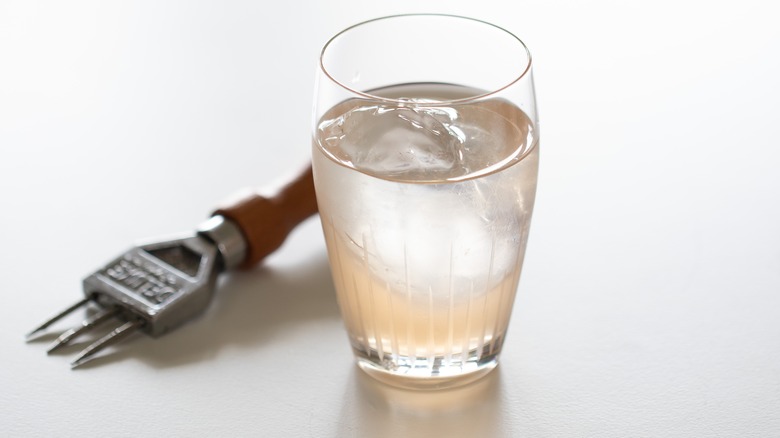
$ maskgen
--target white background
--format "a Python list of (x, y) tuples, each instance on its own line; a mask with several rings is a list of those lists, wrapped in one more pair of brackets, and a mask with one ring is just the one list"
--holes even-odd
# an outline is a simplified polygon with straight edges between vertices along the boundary
[[(506, 437), (767, 437), (780, 435), (780, 75), (780, 29), (772, 2), (666, 1), (488, 1), (302, 2), (0, 1), (0, 264), (0, 436), (257, 436), (280, 437), (465, 436)], [(86, 368), (72, 372), (67, 365), (79, 348), (46, 357), (46, 342), (24, 344), (23, 335), (42, 320), (80, 298), (80, 279), (140, 238), (191, 230), (224, 198), (241, 187), (266, 185), (307, 161), (314, 71), (320, 47), (330, 35), (357, 21), (400, 12), (444, 12), (476, 17), (499, 24), (520, 36), (533, 51), (542, 124), (542, 159), (537, 206), (523, 277), (501, 366), (478, 385), (447, 393), (410, 393), (377, 385), (355, 368), (339, 318), (318, 220), (308, 220), (261, 268), (224, 277), (214, 303), (204, 316), (157, 341), (139, 335)]]

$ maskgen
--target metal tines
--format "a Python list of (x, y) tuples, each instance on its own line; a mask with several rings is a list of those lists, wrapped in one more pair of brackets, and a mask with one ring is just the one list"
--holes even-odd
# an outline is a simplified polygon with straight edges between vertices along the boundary
[(139, 331), (157, 337), (191, 319), (207, 307), (213, 294), (217, 277), (221, 271), (235, 267), (243, 261), (247, 252), (247, 245), (238, 227), (231, 221), (217, 215), (199, 227), (197, 234), (178, 239), (152, 243), (132, 248), (83, 280), (84, 298), (48, 320), (27, 335), (27, 341), (41, 338), (48, 328), (78, 309), (89, 307), (96, 309), (79, 325), (62, 333), (48, 349), (49, 353), (62, 349), (84, 334), (114, 319), (114, 327), (83, 350), (70, 365), (75, 368), (91, 360), (100, 352)]
[[(108, 333), (84, 349), (70, 365), (73, 369), (88, 361), (96, 354), (104, 349), (121, 341), (142, 327), (144, 323), (139, 319), (129, 321), (123, 321)], [(112, 317), (116, 316), (120, 311), (119, 307), (101, 308), (94, 314), (85, 319), (80, 326), (75, 327), (62, 333), (46, 351), (52, 353), (66, 346), (73, 340), (93, 328), (103, 324)], [(27, 341), (35, 340), (47, 328), (67, 315), (79, 308), (87, 306), (91, 300), (85, 298), (49, 320), (27, 335)]]

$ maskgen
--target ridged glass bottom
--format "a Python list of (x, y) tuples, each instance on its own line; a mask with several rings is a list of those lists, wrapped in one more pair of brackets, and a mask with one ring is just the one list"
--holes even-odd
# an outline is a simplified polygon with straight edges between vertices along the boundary
[(491, 355), (488, 345), (484, 351), (473, 350), (468, 352), (466, 360), (462, 360), (462, 355), (446, 357), (442, 356), (426, 357), (411, 357), (385, 354), (381, 359), (377, 351), (372, 349), (368, 351), (353, 344), (353, 350), (358, 366), (369, 375), (383, 382), (391, 385), (409, 389), (446, 389), (465, 385), (474, 381), (485, 375), (497, 366), (499, 347)]

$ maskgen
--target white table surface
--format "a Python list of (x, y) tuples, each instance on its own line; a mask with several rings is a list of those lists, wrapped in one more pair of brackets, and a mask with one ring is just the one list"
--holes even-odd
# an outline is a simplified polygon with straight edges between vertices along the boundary
[[(429, 2), (303, 2), (1, 1), (0, 16), (0, 253), (0, 436), (538, 437), (780, 437), (780, 26), (770, 1)], [(484, 381), (462, 390), (443, 393), (404, 392), (376, 384), (354, 366), (336, 304), (318, 219), (307, 220), (261, 268), (223, 277), (213, 305), (201, 318), (157, 341), (139, 335), (83, 369), (71, 371), (68, 364), (78, 349), (46, 357), (46, 342), (24, 344), (23, 335), (41, 321), (79, 298), (81, 278), (140, 239), (193, 229), (225, 197), (239, 188), (268, 183), (306, 162), (309, 151), (309, 122), (316, 57), (328, 36), (362, 19), (409, 11), (437, 11), (484, 18), (517, 33), (532, 49), (543, 128), (540, 186), (526, 263), (501, 366)]]

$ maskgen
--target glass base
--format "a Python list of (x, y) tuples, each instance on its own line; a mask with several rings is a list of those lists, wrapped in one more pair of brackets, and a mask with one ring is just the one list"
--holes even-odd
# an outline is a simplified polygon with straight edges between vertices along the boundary
[[(466, 385), (486, 375), (498, 365), (498, 354), (463, 362), (459, 362), (438, 357), (432, 358), (413, 358), (398, 356), (392, 359), (386, 356), (381, 362), (377, 354), (366, 354), (360, 350), (354, 349), (357, 365), (370, 376), (386, 384), (407, 389), (426, 390), (448, 389)], [(469, 357), (475, 359), (473, 355)]]

